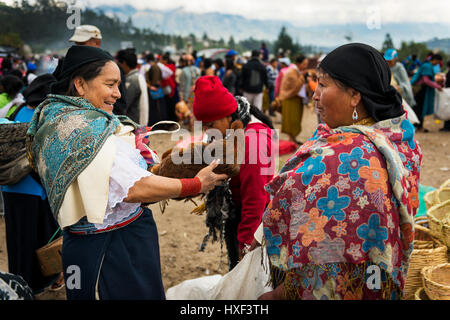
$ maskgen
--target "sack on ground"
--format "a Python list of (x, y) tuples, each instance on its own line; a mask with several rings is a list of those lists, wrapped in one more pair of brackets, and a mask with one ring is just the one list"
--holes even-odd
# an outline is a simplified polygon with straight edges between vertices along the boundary
[(245, 255), (243, 259), (229, 272), (223, 276), (216, 275), (187, 280), (167, 290), (166, 297), (169, 300), (255, 300), (264, 293), (273, 290), (268, 284), (270, 275), (269, 268), (269, 263), (266, 250), (261, 247), (257, 248)]

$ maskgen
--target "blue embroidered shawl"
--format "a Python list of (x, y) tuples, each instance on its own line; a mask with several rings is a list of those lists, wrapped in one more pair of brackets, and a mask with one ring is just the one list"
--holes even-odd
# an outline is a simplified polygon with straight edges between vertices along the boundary
[(39, 174), (48, 195), (50, 207), (56, 220), (67, 189), (96, 156), (108, 137), (116, 131), (121, 121), (132, 125), (136, 128), (139, 126), (126, 117), (122, 116), (111, 115), (104, 111), (93, 106), (89, 101), (84, 98), (49, 94), (47, 99), (36, 108), (27, 133), (27, 147), (30, 164)]

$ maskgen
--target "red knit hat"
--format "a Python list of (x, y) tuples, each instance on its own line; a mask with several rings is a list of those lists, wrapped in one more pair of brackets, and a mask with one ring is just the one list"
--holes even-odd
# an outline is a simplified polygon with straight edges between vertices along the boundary
[(210, 122), (221, 119), (232, 114), (237, 108), (237, 102), (231, 93), (223, 86), (221, 80), (216, 76), (201, 76), (196, 82), (194, 91), (193, 112), (196, 119), (203, 122)]

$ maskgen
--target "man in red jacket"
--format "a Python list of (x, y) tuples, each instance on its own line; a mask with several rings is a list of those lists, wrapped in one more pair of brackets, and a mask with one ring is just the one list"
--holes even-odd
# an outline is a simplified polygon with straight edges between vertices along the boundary
[(274, 156), (272, 152), (273, 126), (270, 119), (257, 108), (249, 103), (246, 98), (238, 96), (234, 97), (223, 86), (219, 78), (215, 76), (203, 76), (198, 79), (195, 86), (195, 96), (193, 104), (193, 113), (198, 121), (202, 121), (204, 129), (216, 129), (225, 137), (233, 122), (239, 120), (244, 124), (245, 142), (244, 160), (240, 167), (240, 174), (232, 178), (229, 185), (231, 190), (233, 203), (237, 210), (236, 217), (231, 217), (226, 220), (225, 229), (225, 239), (227, 247), (230, 271), (237, 264), (247, 251), (253, 240), (255, 231), (261, 223), (262, 215), (269, 200), (269, 195), (265, 192), (264, 187), (273, 177), (275, 165)]
[(172, 75), (168, 78), (162, 80), (161, 85), (163, 89), (165, 95), (167, 110), (167, 114), (168, 120), (178, 121), (175, 112), (175, 104), (179, 101), (179, 97), (177, 89), (177, 84), (175, 79), (176, 67), (174, 61), (169, 57), (171, 56), (167, 53), (161, 57), (161, 62), (172, 71)]

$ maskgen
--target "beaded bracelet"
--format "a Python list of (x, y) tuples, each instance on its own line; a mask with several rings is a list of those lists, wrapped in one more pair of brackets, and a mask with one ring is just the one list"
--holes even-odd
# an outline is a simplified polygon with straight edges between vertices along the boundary
[(189, 196), (191, 196), (199, 194), (201, 190), (201, 182), (199, 178), (195, 177), (191, 179), (180, 179), (182, 186), (181, 192), (179, 196), (181, 198)]

